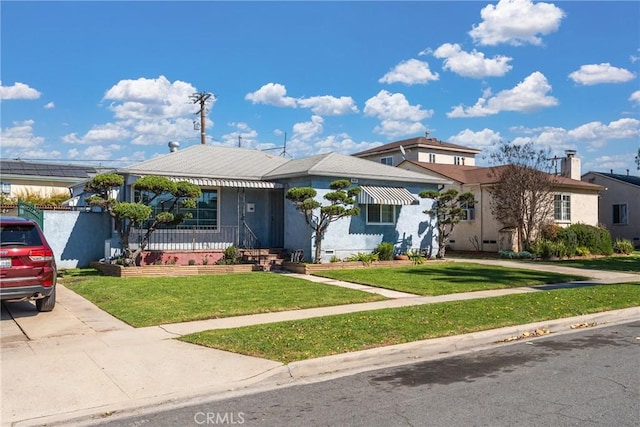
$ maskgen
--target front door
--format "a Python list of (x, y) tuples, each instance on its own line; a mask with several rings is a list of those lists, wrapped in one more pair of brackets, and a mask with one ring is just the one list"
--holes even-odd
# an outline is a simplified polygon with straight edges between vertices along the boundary
[(283, 247), (284, 243), (284, 194), (283, 190), (272, 190), (270, 197), (271, 212), (270, 237), (270, 247), (277, 248)]

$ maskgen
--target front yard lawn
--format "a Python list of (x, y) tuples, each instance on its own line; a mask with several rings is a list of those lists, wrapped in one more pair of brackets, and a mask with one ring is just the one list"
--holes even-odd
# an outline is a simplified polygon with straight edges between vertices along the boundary
[(547, 291), (490, 298), (423, 305), (392, 309), (386, 309), (229, 329), (213, 330), (183, 336), (182, 341), (287, 363), (295, 361), (439, 337), (448, 336), (538, 321), (568, 317), (640, 305), (640, 283), (635, 284), (605, 285)]
[(333, 286), (319, 284), (278, 274), (252, 273), (178, 277), (124, 278), (100, 276), (64, 276), (63, 285), (81, 295), (112, 315), (133, 326), (138, 327), (224, 317), (326, 306), (377, 301), (387, 299), (379, 295)]
[(588, 258), (565, 260), (554, 261), (553, 265), (561, 265), (569, 267), (610, 271), (615, 271), (633, 273), (640, 273), (640, 251), (635, 251), (630, 256), (620, 255), (598, 258)]
[(367, 268), (321, 271), (314, 274), (319, 276), (368, 285), (426, 296), (495, 289), (532, 286), (553, 283), (557, 283), (587, 279), (583, 276), (568, 275), (549, 272), (480, 265), (472, 263), (448, 262), (428, 262), (422, 265), (405, 267), (377, 268), (373, 267)]

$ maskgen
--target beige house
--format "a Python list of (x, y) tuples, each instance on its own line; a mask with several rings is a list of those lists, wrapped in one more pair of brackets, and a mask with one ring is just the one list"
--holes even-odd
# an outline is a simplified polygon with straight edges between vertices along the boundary
[(614, 239), (629, 239), (636, 247), (640, 247), (640, 177), (636, 176), (611, 173), (594, 172), (590, 171), (582, 176), (583, 181), (593, 184), (598, 184), (604, 187), (600, 195), (599, 206), (599, 222), (608, 229)]
[[(455, 189), (460, 192), (472, 192), (475, 196), (475, 205), (466, 207), (464, 220), (456, 226), (451, 236), (449, 244), (452, 250), (493, 252), (505, 249), (513, 249), (513, 233), (501, 231), (505, 227), (493, 217), (490, 206), (491, 196), (490, 190), (496, 181), (496, 168), (475, 166), (475, 155), (481, 151), (428, 138), (421, 137), (395, 142), (362, 152), (353, 155), (375, 161), (384, 162), (384, 158), (392, 159), (398, 167), (453, 181), (453, 183), (442, 186), (442, 190)], [(580, 160), (573, 151), (567, 151), (565, 158), (561, 159), (561, 173), (552, 177), (554, 181), (554, 216), (552, 220), (562, 227), (573, 223), (598, 224), (598, 199), (602, 186), (580, 180)]]
[(353, 154), (353, 156), (363, 158), (392, 166), (397, 166), (405, 160), (423, 163), (471, 166), (475, 166), (475, 155), (482, 151), (441, 141), (435, 138), (430, 138), (428, 132), (422, 137), (418, 137), (394, 142), (361, 152)]

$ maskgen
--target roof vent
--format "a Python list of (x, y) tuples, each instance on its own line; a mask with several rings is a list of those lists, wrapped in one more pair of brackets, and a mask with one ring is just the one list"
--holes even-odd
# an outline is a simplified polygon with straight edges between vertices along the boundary
[(175, 141), (170, 141), (168, 144), (168, 145), (170, 152), (176, 152), (178, 149), (180, 145), (179, 142)]

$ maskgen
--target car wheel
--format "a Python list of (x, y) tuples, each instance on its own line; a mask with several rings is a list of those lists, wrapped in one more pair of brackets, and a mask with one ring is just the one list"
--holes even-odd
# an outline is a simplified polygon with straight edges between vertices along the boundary
[(38, 312), (48, 312), (53, 310), (55, 306), (56, 298), (56, 291), (55, 286), (54, 288), (49, 296), (39, 299), (35, 301)]

